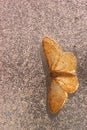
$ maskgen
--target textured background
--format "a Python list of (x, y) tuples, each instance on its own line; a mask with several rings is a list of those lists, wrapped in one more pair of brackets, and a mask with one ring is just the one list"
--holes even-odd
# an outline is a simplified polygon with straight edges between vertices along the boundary
[[(87, 130), (87, 0), (0, 0), (0, 130)], [(77, 56), (78, 62), (78, 66), (77, 71), (79, 79), (80, 85), (78, 89), (75, 94), (71, 95), (62, 110), (55, 116), (50, 116), (47, 111), (46, 104), (47, 95), (46, 94), (47, 90), (46, 85), (46, 80), (43, 69), (40, 52), (40, 48), (43, 35), (47, 35), (55, 39), (62, 46), (63, 50), (73, 52)]]

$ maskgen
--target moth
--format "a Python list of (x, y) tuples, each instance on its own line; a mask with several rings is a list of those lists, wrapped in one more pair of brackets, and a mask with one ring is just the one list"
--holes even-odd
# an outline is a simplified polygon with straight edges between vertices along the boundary
[(52, 39), (48, 37), (44, 37), (42, 41), (42, 45), (43, 53), (47, 63), (49, 71), (50, 77), (51, 79), (49, 88), (48, 93), (48, 105), (51, 113), (55, 113), (59, 111), (61, 109), (65, 102), (67, 98), (68, 94), (68, 93), (72, 93), (76, 91), (78, 87), (79, 84), (78, 81), (77, 77), (76, 72), (77, 61), (76, 58), (73, 53), (69, 52), (63, 52), (62, 48)]

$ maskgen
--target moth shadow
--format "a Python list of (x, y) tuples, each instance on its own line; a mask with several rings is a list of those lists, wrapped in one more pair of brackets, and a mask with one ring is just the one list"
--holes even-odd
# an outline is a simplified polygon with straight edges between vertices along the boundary
[(78, 92), (73, 92), (75, 93), (69, 93), (68, 95), (68, 99), (72, 99), (76, 94)]

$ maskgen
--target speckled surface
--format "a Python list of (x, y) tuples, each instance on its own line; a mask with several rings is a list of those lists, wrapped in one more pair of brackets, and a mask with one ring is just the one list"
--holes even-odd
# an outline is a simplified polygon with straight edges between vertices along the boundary
[[(87, 130), (87, 0), (0, 0), (0, 130)], [(52, 117), (48, 114), (46, 105), (47, 93), (46, 80), (43, 69), (40, 52), (40, 48), (43, 35), (47, 35), (53, 38), (61, 44), (63, 50), (73, 52), (77, 56), (78, 62), (77, 72), (78, 74), (80, 84), (79, 88), (76, 93), (69, 96), (68, 100), (63, 108), (57, 115)]]

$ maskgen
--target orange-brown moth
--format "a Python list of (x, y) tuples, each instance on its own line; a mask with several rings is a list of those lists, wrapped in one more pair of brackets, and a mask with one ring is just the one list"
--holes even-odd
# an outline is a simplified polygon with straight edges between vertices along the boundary
[(50, 74), (51, 80), (48, 92), (48, 104), (50, 111), (50, 112), (55, 113), (59, 111), (61, 109), (67, 98), (68, 93), (72, 93), (76, 91), (78, 87), (79, 84), (78, 81), (76, 74), (76, 70), (77, 62), (76, 57), (72, 54), (74, 53), (68, 52), (63, 52), (61, 48), (54, 40), (47, 37), (44, 37), (42, 41), (42, 45), (43, 51), (46, 61), (48, 65), (48, 67)]

